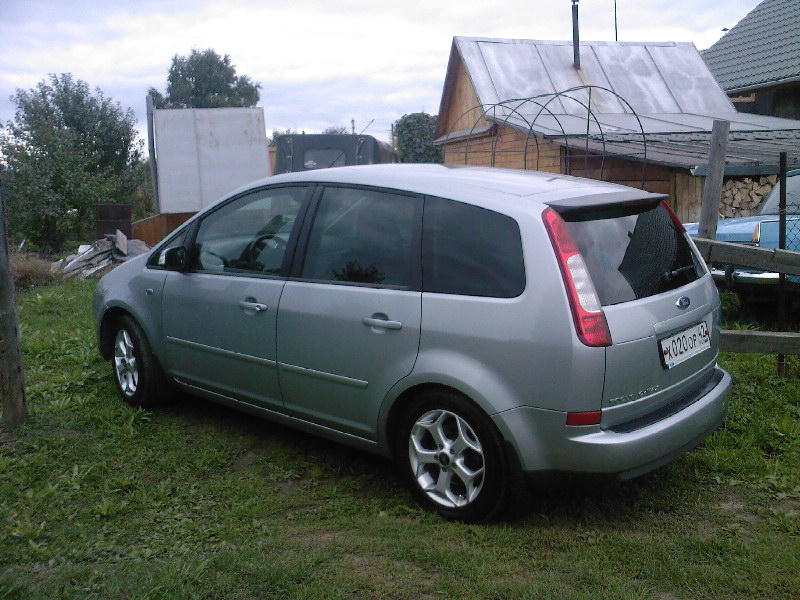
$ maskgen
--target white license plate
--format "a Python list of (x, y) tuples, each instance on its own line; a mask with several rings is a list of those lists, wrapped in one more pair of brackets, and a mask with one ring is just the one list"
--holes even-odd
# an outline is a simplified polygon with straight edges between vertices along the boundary
[(711, 344), (710, 328), (706, 320), (701, 322), (671, 336), (659, 341), (664, 365), (668, 370), (710, 348)]

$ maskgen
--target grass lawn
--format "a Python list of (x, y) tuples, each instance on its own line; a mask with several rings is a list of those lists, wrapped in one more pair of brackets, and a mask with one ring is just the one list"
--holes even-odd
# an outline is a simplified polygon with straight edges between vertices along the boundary
[(20, 299), (30, 418), (15, 432), (0, 429), (0, 598), (238, 599), (275, 598), (447, 598), (643, 599), (664, 600), (709, 598), (800, 599), (800, 382), (797, 363), (792, 364), (793, 379), (776, 380), (774, 357), (729, 355), (721, 359), (736, 381), (728, 423), (697, 449), (669, 466), (634, 482), (574, 485), (530, 494), (526, 513), (512, 521), (478, 526), (447, 522), (417, 508), (389, 462), (190, 397), (155, 413), (131, 409), (116, 397), (109, 366), (96, 353), (90, 310), (91, 282), (72, 282), (25, 292)]

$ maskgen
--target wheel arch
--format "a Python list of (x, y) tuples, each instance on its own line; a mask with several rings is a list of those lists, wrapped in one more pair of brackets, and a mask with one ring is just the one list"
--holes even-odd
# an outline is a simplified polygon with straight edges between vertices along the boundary
[(136, 320), (131, 312), (120, 306), (112, 306), (105, 311), (102, 316), (100, 322), (98, 336), (99, 352), (104, 359), (109, 360), (112, 358), (113, 350), (113, 339), (115, 326), (123, 316), (128, 316)]

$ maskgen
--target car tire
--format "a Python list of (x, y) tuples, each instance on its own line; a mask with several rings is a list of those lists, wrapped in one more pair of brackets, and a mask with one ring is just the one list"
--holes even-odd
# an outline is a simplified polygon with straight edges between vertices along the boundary
[(121, 317), (116, 321), (112, 337), (113, 342), (111, 363), (115, 384), (123, 400), (131, 406), (147, 408), (166, 403), (172, 399), (172, 386), (164, 375), (156, 358), (152, 353), (150, 345), (144, 332), (134, 319), (127, 315)]
[(406, 410), (395, 441), (395, 458), (413, 494), (422, 505), (448, 519), (470, 522), (493, 520), (502, 514), (507, 504), (510, 485), (509, 468), (503, 449), (501, 436), (494, 425), (482, 410), (466, 397), (448, 390), (430, 390), (417, 397)]

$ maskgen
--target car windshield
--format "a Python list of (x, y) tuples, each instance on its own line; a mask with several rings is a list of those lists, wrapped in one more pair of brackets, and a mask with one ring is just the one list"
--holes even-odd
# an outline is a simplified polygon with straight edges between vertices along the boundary
[[(795, 172), (794, 175), (787, 177), (787, 196), (786, 200), (787, 208), (787, 214), (800, 214), (800, 172)], [(759, 215), (778, 215), (778, 210), (780, 187), (780, 183), (773, 188), (767, 197), (759, 211)]]

